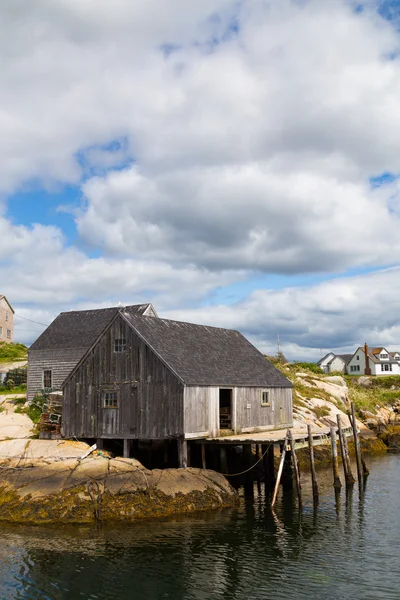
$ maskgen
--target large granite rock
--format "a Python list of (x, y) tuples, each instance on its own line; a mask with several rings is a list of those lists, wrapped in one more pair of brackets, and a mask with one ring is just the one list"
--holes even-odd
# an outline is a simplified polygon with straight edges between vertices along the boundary
[[(140, 519), (182, 514), (231, 506), (237, 503), (238, 497), (236, 492), (222, 475), (212, 471), (191, 468), (185, 469), (147, 470), (135, 459), (111, 458), (101, 454), (89, 456), (83, 460), (79, 458), (87, 448), (86, 444), (66, 442), (41, 442), (33, 440), (23, 446), (20, 440), (0, 443), (0, 490), (0, 521), (32, 523), (90, 523), (96, 521), (135, 521)], [(8, 451), (9, 457), (3, 458)]]

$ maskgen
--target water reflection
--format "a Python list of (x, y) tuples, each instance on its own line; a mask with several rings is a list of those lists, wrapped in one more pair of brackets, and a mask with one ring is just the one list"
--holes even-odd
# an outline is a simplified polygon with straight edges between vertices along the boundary
[(255, 484), (254, 498), (244, 501), (239, 509), (200, 515), (195, 517), (127, 526), (30, 528), (18, 526), (0, 527), (3, 542), (0, 551), (0, 598), (8, 600), (27, 599), (73, 600), (94, 598), (155, 600), (169, 598), (176, 600), (248, 600), (283, 599), (295, 597), (299, 600), (313, 598), (394, 599), (399, 597), (397, 578), (400, 561), (394, 550), (400, 542), (400, 535), (396, 526), (399, 499), (400, 457), (390, 457), (374, 462), (369, 483), (361, 489), (344, 488), (335, 499), (331, 474), (319, 474), (320, 501), (317, 507), (313, 503), (311, 482), (302, 474), (304, 510), (299, 510), (295, 492), (286, 489), (282, 491), (274, 511), (270, 510), (270, 493)]

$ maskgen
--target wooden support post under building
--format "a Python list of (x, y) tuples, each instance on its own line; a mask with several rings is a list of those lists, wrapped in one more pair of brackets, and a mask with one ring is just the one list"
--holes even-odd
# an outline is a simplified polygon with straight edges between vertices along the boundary
[(188, 464), (187, 445), (187, 441), (182, 437), (178, 439), (178, 448), (179, 464), (179, 468), (187, 468)]
[(220, 472), (223, 474), (228, 474), (227, 457), (226, 447), (224, 445), (220, 445)]
[(129, 458), (130, 456), (131, 442), (132, 441), (128, 439), (124, 439), (123, 442), (123, 457), (125, 458)]
[(271, 508), (273, 508), (275, 504), (278, 492), (280, 480), (282, 475), (283, 467), (285, 459), (288, 440), (288, 433), (287, 433), (284, 441), (282, 450), (281, 457), (276, 480), (274, 492), (271, 504)]
[(203, 442), (201, 445), (201, 455), (202, 465), (202, 469), (206, 469), (206, 456), (205, 445)]
[(355, 452), (357, 468), (357, 474), (359, 483), (363, 482), (362, 481), (362, 467), (359, 442), (357, 428), (354, 403), (351, 401), (351, 417), (350, 419), (353, 431), (353, 435)]
[(343, 433), (340, 414), (338, 413), (337, 415), (338, 433), (341, 451), (342, 460), (344, 472), (346, 486), (353, 485), (355, 481), (351, 471), (350, 461), (348, 456), (347, 443), (346, 439)]
[(300, 477), (299, 467), (295, 450), (295, 447), (292, 430), (289, 430), (289, 441), (291, 449), (293, 464), (295, 475), (296, 487), (298, 498), (299, 503), (299, 507), (302, 507), (302, 497)]
[(336, 439), (336, 434), (335, 427), (331, 425), (330, 431), (331, 443), (332, 465), (334, 482), (333, 485), (335, 489), (340, 490), (342, 486), (339, 475), (338, 458)]
[(311, 429), (311, 425), (307, 425), (308, 439), (308, 443), (310, 463), (310, 467), (312, 479), (313, 498), (314, 504), (317, 504), (319, 500), (319, 491), (316, 473), (314, 455), (313, 443), (313, 439)]

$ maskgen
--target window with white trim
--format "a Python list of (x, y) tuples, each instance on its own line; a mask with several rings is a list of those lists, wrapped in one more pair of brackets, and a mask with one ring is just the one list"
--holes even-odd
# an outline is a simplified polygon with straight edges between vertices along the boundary
[(103, 407), (106, 408), (118, 408), (118, 391), (110, 390), (104, 390), (103, 393)]
[(392, 364), (382, 364), (381, 366), (381, 370), (387, 372), (393, 371), (392, 370)]
[(11, 330), (9, 329), (7, 329), (7, 338), (10, 339), (11, 339)]
[(3, 335), (3, 329), (0, 325), (0, 337), (4, 336)]
[(267, 407), (271, 406), (270, 397), (270, 390), (262, 390), (261, 393), (261, 406), (266, 407)]
[(8, 312), (6, 312), (5, 316), (5, 320), (8, 321), (9, 320), (8, 317)]

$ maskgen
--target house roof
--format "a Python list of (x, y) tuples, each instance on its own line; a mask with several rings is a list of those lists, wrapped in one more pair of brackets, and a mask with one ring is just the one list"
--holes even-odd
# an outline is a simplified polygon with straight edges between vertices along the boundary
[[(88, 349), (96, 340), (105, 328), (122, 308), (120, 307), (114, 307), (110, 308), (64, 312), (59, 315), (31, 346), (29, 350), (63, 349), (76, 348)], [(128, 314), (134, 314), (143, 315), (151, 308), (154, 313), (154, 309), (151, 304), (141, 304), (128, 306), (122, 309)]]
[(329, 356), (332, 356), (332, 360), (335, 356), (333, 352), (330, 352), (327, 354), (316, 363), (318, 365), (322, 364)]
[(3, 298), (5, 300), (10, 308), (10, 309), (14, 314), (15, 312), (10, 303), (5, 295), (0, 294), (0, 302)]
[(346, 364), (348, 364), (350, 361), (353, 355), (354, 354), (339, 354), (341, 355), (336, 355)]
[(185, 384), (198, 385), (270, 387), (292, 387), (292, 383), (276, 368), (238, 331), (157, 318), (141, 317), (125, 311), (120, 313), (137, 333)]

